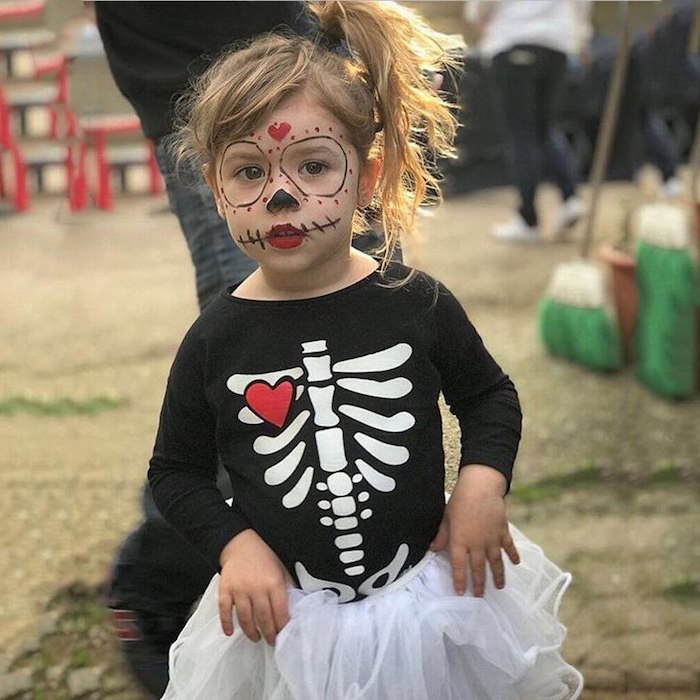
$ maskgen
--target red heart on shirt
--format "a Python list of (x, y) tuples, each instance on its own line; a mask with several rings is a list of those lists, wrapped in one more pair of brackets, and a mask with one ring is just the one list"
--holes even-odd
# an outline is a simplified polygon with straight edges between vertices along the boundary
[(249, 407), (261, 418), (267, 422), (279, 427), (283, 426), (290, 410), (293, 397), (294, 389), (292, 382), (288, 380), (281, 380), (274, 387), (263, 381), (255, 381), (247, 386), (244, 397)]
[(273, 139), (280, 141), (284, 138), (291, 129), (291, 125), (289, 123), (283, 122), (279, 126), (275, 123), (268, 127), (268, 132)]

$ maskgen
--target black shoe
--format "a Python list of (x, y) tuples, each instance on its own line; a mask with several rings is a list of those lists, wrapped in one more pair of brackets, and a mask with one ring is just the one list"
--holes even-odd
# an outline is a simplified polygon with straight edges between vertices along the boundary
[(142, 611), (119, 609), (112, 609), (113, 628), (128, 666), (135, 677), (144, 688), (156, 698), (162, 697), (168, 684), (168, 655), (171, 644), (175, 641), (186, 622), (186, 618), (159, 615)]

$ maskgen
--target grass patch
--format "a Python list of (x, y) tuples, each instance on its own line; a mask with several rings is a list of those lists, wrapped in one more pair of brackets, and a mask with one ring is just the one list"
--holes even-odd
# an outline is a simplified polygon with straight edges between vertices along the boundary
[(571, 489), (599, 486), (616, 489), (619, 496), (631, 495), (630, 487), (657, 488), (679, 485), (700, 485), (697, 478), (686, 469), (676, 464), (670, 464), (646, 475), (629, 472), (613, 473), (599, 466), (591, 464), (576, 471), (549, 476), (531, 483), (515, 485), (511, 491), (512, 496), (524, 503), (531, 503), (554, 498)]
[(594, 465), (588, 465), (579, 470), (572, 472), (549, 476), (532, 483), (513, 486), (511, 493), (514, 497), (526, 503), (538, 501), (555, 497), (565, 490), (578, 487), (585, 487), (609, 481), (609, 477), (605, 475), (601, 467)]
[[(667, 485), (686, 484), (693, 481), (692, 475), (688, 469), (676, 464), (670, 464), (661, 468), (642, 480), (642, 485), (646, 487), (667, 486)], [(697, 476), (695, 480), (697, 484)]]
[(69, 397), (61, 397), (54, 399), (17, 396), (0, 401), (0, 416), (11, 416), (20, 413), (26, 413), (33, 416), (45, 417), (91, 416), (107, 411), (115, 410), (127, 405), (128, 401), (123, 398), (104, 396), (98, 396), (85, 400), (79, 400)]
[(92, 658), (90, 654), (87, 649), (81, 648), (77, 648), (73, 653), (71, 659), (71, 667), (75, 669), (82, 668), (90, 666), (92, 662)]
[(94, 588), (81, 583), (74, 583), (57, 592), (48, 605), (48, 609), (60, 609), (63, 613), (61, 626), (64, 631), (85, 632), (95, 626), (103, 624), (107, 621), (108, 615), (106, 607), (100, 600), (100, 593)]
[(515, 486), (510, 492), (513, 497), (525, 503), (531, 503), (555, 497), (561, 492), (561, 488), (534, 483), (532, 484), (526, 484)]
[(700, 580), (689, 577), (682, 577), (674, 583), (667, 587), (663, 591), (666, 596), (685, 601), (700, 601)]

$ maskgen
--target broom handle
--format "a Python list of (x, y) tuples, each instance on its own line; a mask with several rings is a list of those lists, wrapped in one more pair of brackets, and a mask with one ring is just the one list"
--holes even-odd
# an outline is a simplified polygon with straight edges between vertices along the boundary
[(625, 0), (622, 9), (623, 16), (622, 33), (607, 94), (603, 117), (596, 142), (590, 178), (591, 198), (586, 224), (581, 246), (581, 258), (588, 259), (593, 241), (593, 235), (595, 219), (598, 209), (598, 205), (601, 188), (607, 168), (616, 126), (626, 73), (629, 53), (629, 0)]
[(700, 49), (700, 7), (698, 7), (694, 14), (689, 34), (688, 49), (688, 53), (697, 53)]
[[(700, 111), (698, 116), (690, 159), (691, 167), (690, 194), (692, 201), (698, 201), (697, 185), (700, 178)], [(700, 7), (698, 7), (695, 12), (690, 32), (688, 48), (688, 53), (696, 53), (700, 52)]]

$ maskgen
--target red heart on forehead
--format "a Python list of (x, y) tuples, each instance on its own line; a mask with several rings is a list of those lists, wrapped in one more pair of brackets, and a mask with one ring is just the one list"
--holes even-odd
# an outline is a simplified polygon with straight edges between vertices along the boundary
[(293, 383), (288, 380), (282, 380), (273, 387), (263, 381), (256, 381), (249, 384), (245, 390), (245, 399), (249, 407), (260, 417), (266, 421), (278, 427), (283, 427), (291, 406), (293, 395)]
[(268, 132), (273, 139), (280, 141), (284, 138), (291, 129), (291, 125), (289, 123), (283, 122), (279, 126), (275, 123), (268, 127)]

